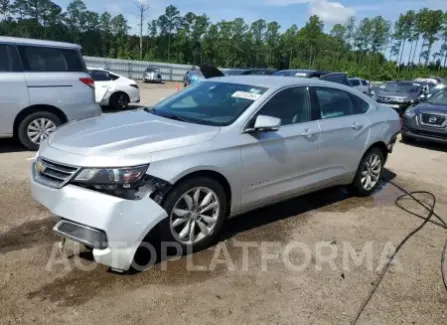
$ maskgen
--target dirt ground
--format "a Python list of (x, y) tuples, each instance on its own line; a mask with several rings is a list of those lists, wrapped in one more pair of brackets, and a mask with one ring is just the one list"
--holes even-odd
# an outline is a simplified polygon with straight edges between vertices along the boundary
[[(93, 270), (85, 271), (75, 266), (79, 259), (69, 259), (67, 267), (61, 264), (51, 266), (49, 262), (59, 238), (51, 231), (56, 219), (30, 197), (28, 174), (32, 152), (24, 151), (10, 140), (0, 140), (0, 324), (220, 324), (272, 325), (277, 324), (350, 324), (377, 279), (382, 255), (386, 256), (421, 220), (409, 215), (396, 207), (393, 201), (402, 193), (392, 185), (384, 183), (375, 195), (367, 198), (353, 198), (342, 188), (330, 189), (259, 210), (228, 221), (218, 244), (206, 250), (133, 275), (122, 275), (108, 272), (106, 268), (83, 259), (84, 269), (87, 265)], [(447, 294), (443, 287), (440, 272), (440, 259), (446, 231), (429, 224), (406, 244), (357, 324), (447, 324)], [(437, 212), (447, 218), (447, 148), (424, 144), (408, 145), (398, 142), (388, 162), (386, 176), (409, 190), (429, 190), (437, 195)], [(284, 262), (285, 248), (294, 242), (306, 245), (310, 252), (307, 267), (298, 271)], [(175, 91), (176, 84), (164, 85), (142, 85), (142, 104), (150, 105)], [(369, 244), (372, 248), (371, 263), (343, 263), (348, 246), (359, 252)], [(278, 256), (264, 260), (260, 242), (277, 243)], [(333, 264), (321, 264), (317, 254), (322, 245), (326, 253), (337, 252)], [(288, 256), (294, 265), (300, 265), (304, 257), (298, 249)], [(241, 244), (253, 244), (245, 261)]]

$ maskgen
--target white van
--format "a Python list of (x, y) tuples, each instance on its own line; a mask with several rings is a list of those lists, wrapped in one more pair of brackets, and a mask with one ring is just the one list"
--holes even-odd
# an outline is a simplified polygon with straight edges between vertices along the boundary
[(101, 115), (101, 109), (95, 100), (94, 81), (87, 72), (85, 64), (81, 54), (81, 46), (73, 44), (20, 38), (0, 37), (0, 137), (15, 137), (26, 147), (31, 150), (37, 150), (41, 142), (60, 125), (71, 121), (84, 119)]

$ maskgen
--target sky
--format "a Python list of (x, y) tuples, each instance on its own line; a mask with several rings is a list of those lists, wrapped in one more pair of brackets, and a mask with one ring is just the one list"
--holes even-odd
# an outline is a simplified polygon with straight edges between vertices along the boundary
[[(136, 32), (137, 19), (131, 14), (135, 11), (134, 1), (146, 1), (151, 7), (148, 19), (157, 19), (164, 11), (165, 7), (172, 4), (178, 8), (182, 14), (192, 11), (197, 14), (206, 13), (213, 23), (222, 20), (230, 20), (241, 17), (249, 23), (261, 18), (270, 21), (276, 21), (281, 25), (283, 31), (294, 23), (299, 27), (304, 25), (310, 15), (318, 15), (325, 23), (326, 30), (330, 30), (333, 24), (345, 22), (348, 17), (355, 15), (358, 19), (380, 15), (391, 21), (396, 20), (400, 13), (412, 9), (416, 10), (423, 8), (447, 10), (447, 0), (317, 0), (83, 0), (89, 9), (100, 13), (107, 10), (112, 14), (124, 14), (128, 20), (133, 32)], [(70, 0), (55, 0), (55, 2), (65, 9)]]
[[(223, 20), (232, 20), (236, 18), (243, 18), (248, 24), (260, 18), (269, 21), (277, 21), (281, 26), (281, 30), (284, 31), (293, 24), (302, 27), (311, 15), (317, 15), (325, 22), (325, 30), (329, 31), (334, 24), (343, 23), (351, 16), (356, 16), (358, 20), (367, 17), (382, 15), (385, 19), (393, 21), (397, 20), (399, 14), (411, 9), (416, 10), (426, 7), (430, 9), (439, 9), (447, 11), (447, 0), (84, 0), (89, 10), (96, 11), (100, 13), (107, 11), (113, 15), (122, 14), (126, 17), (131, 27), (131, 33), (137, 34), (137, 20), (132, 13), (136, 12), (135, 1), (144, 1), (150, 5), (150, 9), (148, 19), (156, 19), (164, 12), (165, 7), (172, 4), (178, 8), (182, 15), (190, 11), (196, 14), (206, 13), (214, 23)], [(52, 0), (65, 9), (71, 0)]]

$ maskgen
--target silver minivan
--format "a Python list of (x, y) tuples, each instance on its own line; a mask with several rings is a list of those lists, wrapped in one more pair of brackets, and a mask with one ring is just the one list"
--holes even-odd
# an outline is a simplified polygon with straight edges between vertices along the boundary
[(84, 119), (101, 115), (101, 107), (95, 102), (94, 81), (86, 70), (86, 66), (81, 54), (81, 47), (75, 44), (0, 36), (0, 137), (15, 137), (26, 147), (31, 150), (37, 150), (41, 142), (60, 125), (71, 121)]

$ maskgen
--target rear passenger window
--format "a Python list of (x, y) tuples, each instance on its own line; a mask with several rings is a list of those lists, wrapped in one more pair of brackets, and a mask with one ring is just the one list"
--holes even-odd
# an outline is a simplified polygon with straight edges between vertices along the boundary
[(22, 59), (25, 71), (36, 72), (85, 72), (85, 66), (78, 50), (74, 50), (55, 48), (50, 48), (31, 46), (18, 46), (19, 51)]
[(325, 119), (338, 117), (352, 115), (353, 113), (353, 103), (349, 94), (346, 92), (338, 89), (318, 87), (319, 88), (315, 88), (315, 95), (320, 108), (320, 118)]
[(91, 70), (89, 72), (91, 76), (94, 81), (110, 81), (111, 79), (108, 73), (104, 71), (96, 70)]
[(17, 72), (22, 71), (21, 66), (17, 52), (16, 48), (12, 45), (0, 44), (0, 72)]
[(369, 104), (365, 101), (357, 96), (350, 94), (353, 104), (353, 114), (361, 114), (366, 112), (369, 108)]
[(9, 55), (8, 53), (7, 46), (5, 45), (0, 44), (0, 71), (3, 72), (9, 72), (11, 71)]

